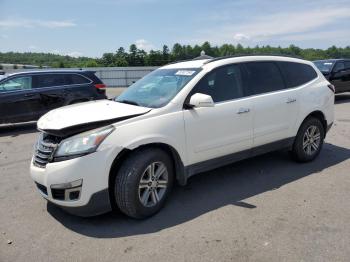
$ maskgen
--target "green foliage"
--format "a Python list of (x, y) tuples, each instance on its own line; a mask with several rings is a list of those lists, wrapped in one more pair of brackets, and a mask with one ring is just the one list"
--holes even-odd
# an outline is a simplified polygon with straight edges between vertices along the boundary
[(164, 45), (161, 50), (152, 50), (147, 53), (143, 50), (137, 48), (135, 44), (130, 45), (128, 53), (123, 47), (118, 48), (115, 53), (104, 53), (101, 58), (94, 58), (82, 57), (76, 58), (68, 56), (64, 56), (55, 54), (41, 53), (16, 53), (14, 52), (0, 53), (0, 63), (20, 64), (25, 64), (63, 68), (64, 67), (94, 67), (103, 66), (110, 67), (115, 66), (119, 67), (128, 66), (160, 66), (175, 61), (192, 59), (200, 55), (202, 49), (208, 55), (215, 57), (221, 56), (255, 54), (263, 54), (286, 55), (298, 57), (308, 60), (313, 60), (335, 58), (350, 58), (350, 45), (344, 48), (333, 46), (324, 50), (311, 48), (303, 49), (294, 45), (283, 48), (279, 46), (277, 47), (265, 46), (245, 47), (240, 44), (235, 45), (229, 44), (224, 44), (220, 46), (212, 46), (209, 42), (205, 42), (201, 45), (182, 45), (178, 43), (174, 44), (170, 52), (169, 46)]

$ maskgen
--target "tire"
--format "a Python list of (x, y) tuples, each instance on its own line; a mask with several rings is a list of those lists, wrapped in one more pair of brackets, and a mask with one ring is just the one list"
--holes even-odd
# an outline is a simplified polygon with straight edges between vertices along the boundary
[(323, 125), (319, 119), (312, 117), (308, 117), (302, 124), (298, 131), (297, 135), (295, 139), (291, 153), (294, 159), (299, 162), (309, 162), (313, 160), (317, 157), (321, 150), (323, 145), (325, 134), (325, 130)]
[[(114, 195), (116, 204), (122, 213), (133, 218), (142, 219), (153, 215), (159, 211), (164, 205), (168, 197), (172, 187), (174, 178), (174, 172), (172, 160), (167, 153), (160, 149), (156, 148), (148, 148), (135, 151), (122, 164), (116, 176), (114, 187)], [(152, 174), (154, 175), (154, 179), (152, 181)], [(158, 178), (155, 177), (160, 174)]]

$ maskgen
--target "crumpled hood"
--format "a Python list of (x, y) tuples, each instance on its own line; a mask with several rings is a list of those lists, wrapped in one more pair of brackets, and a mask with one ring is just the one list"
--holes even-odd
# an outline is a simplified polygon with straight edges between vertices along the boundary
[(38, 129), (60, 136), (66, 136), (102, 126), (144, 114), (150, 111), (152, 109), (106, 100), (96, 100), (98, 101), (93, 101), (77, 104), (67, 106), (56, 109), (49, 112), (40, 118), (37, 123)]

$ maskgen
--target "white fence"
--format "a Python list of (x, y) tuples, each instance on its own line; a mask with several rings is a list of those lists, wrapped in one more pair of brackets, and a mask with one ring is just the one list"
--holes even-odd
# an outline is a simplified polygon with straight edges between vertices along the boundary
[[(97, 67), (95, 68), (82, 68), (83, 70), (87, 70), (96, 71), (96, 75), (109, 87), (127, 87), (149, 73), (158, 68), (159, 67)], [(5, 72), (10, 73), (25, 71), (31, 71), (46, 70), (44, 69), (10, 69)], [(64, 70), (62, 69), (47, 69), (50, 70)], [(78, 69), (76, 68), (69, 68), (72, 69)]]

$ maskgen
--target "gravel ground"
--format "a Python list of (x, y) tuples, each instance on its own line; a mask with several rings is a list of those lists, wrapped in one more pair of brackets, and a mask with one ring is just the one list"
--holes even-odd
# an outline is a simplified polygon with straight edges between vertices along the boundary
[(350, 253), (350, 95), (338, 95), (336, 99), (336, 122), (328, 135), (322, 153), (313, 163), (298, 164), (291, 161), (287, 153), (275, 152), (244, 161), (193, 177), (186, 187), (175, 187), (166, 207), (154, 217), (141, 221), (132, 220), (120, 214), (108, 214), (92, 218), (81, 218), (70, 215), (51, 205), (41, 198), (29, 176), (29, 165), (33, 146), (37, 133), (33, 124), (17, 125), (0, 128), (0, 261), (177, 261), (343, 261), (349, 261)]

